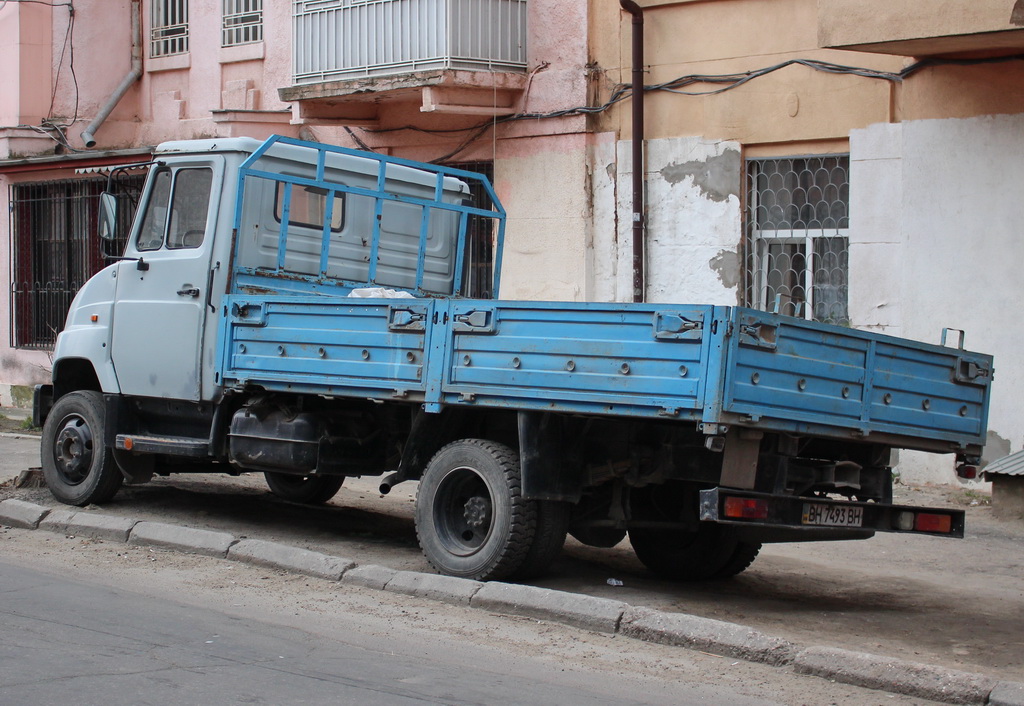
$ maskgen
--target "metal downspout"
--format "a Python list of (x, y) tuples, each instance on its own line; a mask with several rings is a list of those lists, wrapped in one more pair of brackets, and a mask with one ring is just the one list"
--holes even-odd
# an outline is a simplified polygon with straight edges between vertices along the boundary
[(141, 0), (131, 0), (131, 27), (132, 37), (131, 60), (131, 68), (114, 91), (99, 110), (95, 118), (81, 134), (81, 139), (87, 149), (97, 145), (93, 135), (101, 126), (127, 91), (142, 75), (142, 41)]
[(632, 209), (633, 302), (641, 302), (645, 301), (645, 225), (643, 144), (644, 136), (644, 81), (643, 74), (644, 66), (643, 37), (644, 21), (642, 8), (632, 0), (620, 0), (621, 8), (632, 15)]

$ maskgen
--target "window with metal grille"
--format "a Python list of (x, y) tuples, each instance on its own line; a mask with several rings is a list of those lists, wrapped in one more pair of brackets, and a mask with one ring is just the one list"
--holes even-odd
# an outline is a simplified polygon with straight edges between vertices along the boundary
[[(11, 308), (11, 346), (19, 348), (48, 349), (55, 343), (57, 333), (62, 329), (71, 301), (80, 287), (105, 264), (97, 232), (98, 197), (106, 185), (106, 179), (87, 179), (14, 185), (10, 187), (12, 275)], [(143, 176), (121, 177), (118, 201), (118, 233), (127, 233), (134, 209), (133, 194), (142, 186)]]
[(747, 160), (748, 199), (745, 220), (747, 240), (746, 297), (749, 306), (793, 316), (848, 326), (849, 210), (849, 155), (824, 155)]
[(222, 13), (222, 46), (226, 47), (259, 42), (263, 40), (263, 0), (223, 0)]
[[(465, 296), (484, 299), (493, 297), (493, 257), (494, 219), (470, 215), (467, 222), (465, 265)], [(470, 200), (473, 207), (488, 210), (492, 209), (494, 203), (478, 181), (467, 181), (470, 188)], [(477, 161), (479, 162), (446, 163), (445, 166), (456, 168), (481, 174), (493, 182), (493, 162)]]
[(151, 35), (150, 56), (154, 58), (187, 53), (189, 49), (188, 0), (151, 0)]

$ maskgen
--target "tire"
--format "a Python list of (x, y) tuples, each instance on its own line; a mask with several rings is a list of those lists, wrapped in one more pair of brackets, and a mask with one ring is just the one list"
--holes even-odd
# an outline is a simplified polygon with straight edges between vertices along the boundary
[[(630, 529), (629, 536), (635, 554), (648, 569), (665, 578), (681, 581), (695, 581), (721, 577), (719, 573), (726, 570), (737, 553), (740, 543), (729, 535), (721, 526), (702, 522), (696, 531), (661, 530), (641, 528)], [(743, 570), (744, 566), (733, 572), (738, 573)], [(754, 559), (751, 555), (747, 565)]]
[(715, 579), (725, 579), (730, 578), (739, 574), (746, 570), (752, 563), (757, 556), (762, 546), (760, 543), (754, 543), (738, 542), (737, 547), (732, 556), (721, 569), (720, 569), (711, 577)]
[(610, 548), (615, 546), (623, 540), (626, 536), (626, 530), (613, 527), (594, 527), (581, 526), (570, 529), (569, 534), (581, 543), (587, 546), (601, 548)]
[(265, 472), (264, 476), (269, 488), (274, 495), (284, 500), (297, 503), (312, 505), (324, 504), (333, 498), (341, 488), (346, 476), (334, 475), (302, 475), (274, 472)]
[(431, 565), (442, 574), (479, 580), (508, 578), (522, 567), (532, 547), (537, 527), (537, 504), (522, 498), (519, 456), (507, 446), (486, 440), (469, 439), (454, 442), (442, 448), (430, 461), (423, 473), (416, 498), (415, 517), (417, 536), (424, 555)]
[(573, 507), (571, 503), (552, 501), (534, 501), (537, 507), (537, 526), (533, 541), (521, 566), (509, 577), (515, 580), (527, 580), (535, 578), (545, 573), (551, 564), (561, 553), (564, 546)]
[(70, 505), (83, 506), (92, 503), (100, 504), (111, 500), (123, 483), (123, 477), (110, 449), (104, 446), (105, 424), (102, 394), (95, 391), (78, 391), (61, 396), (53, 406), (43, 428), (41, 451), (43, 474), (48, 487), (57, 500)]

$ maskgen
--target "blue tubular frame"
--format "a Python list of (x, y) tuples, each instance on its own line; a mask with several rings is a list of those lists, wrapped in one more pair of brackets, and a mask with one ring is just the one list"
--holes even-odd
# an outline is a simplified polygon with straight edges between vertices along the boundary
[[(309, 142), (276, 135), (263, 142), (240, 166), (233, 227), (237, 233), (241, 226), (246, 180), (250, 178), (265, 179), (278, 183), (313, 187), (326, 192), (327, 196), (318, 276), (289, 273), (291, 279), (306, 279), (312, 284), (328, 281), (348, 286), (375, 285), (382, 216), (384, 201), (395, 201), (418, 206), (422, 209), (415, 286), (415, 293), (420, 296), (437, 296), (438, 292), (427, 292), (422, 290), (426, 260), (426, 246), (433, 209), (456, 213), (459, 219), (456, 257), (451, 296), (461, 296), (466, 285), (464, 268), (467, 230), (470, 215), (494, 220), (497, 224), (493, 266), (493, 298), (498, 299), (506, 214), (488, 178), (477, 173), (336, 146)], [(326, 275), (335, 196), (340, 192), (375, 198), (375, 215), (367, 282), (328, 279)], [(326, 161), (328, 152), (377, 161), (377, 189), (367, 189), (326, 181)], [(272, 147), (278, 144), (314, 150), (316, 173), (314, 178), (299, 177), (261, 170), (255, 167)], [(388, 165), (407, 167), (436, 175), (433, 198), (427, 199), (400, 195), (386, 192)], [(450, 177), (481, 184), (493, 204), (493, 210), (486, 210), (463, 204), (443, 202), (445, 177)], [(284, 190), (277, 258), (278, 270), (284, 270), (287, 233), (290, 220), (291, 192), (289, 188)]]

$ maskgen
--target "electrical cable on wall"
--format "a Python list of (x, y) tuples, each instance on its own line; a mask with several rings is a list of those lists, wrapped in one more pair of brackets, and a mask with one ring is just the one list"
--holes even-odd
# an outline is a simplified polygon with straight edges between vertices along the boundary
[[(0, 12), (9, 2), (41, 5), (51, 7), (67, 7), (69, 14), (68, 23), (54, 78), (50, 104), (47, 113), (47, 117), (42, 120), (39, 126), (27, 126), (35, 132), (48, 136), (62, 148), (72, 152), (80, 151), (71, 146), (66, 136), (65, 130), (74, 125), (78, 118), (79, 104), (79, 89), (74, 64), (74, 40), (75, 10), (72, 2), (50, 2), (46, 0), (1, 0), (0, 5)], [(75, 106), (71, 120), (62, 122), (55, 120), (53, 114), (54, 105), (65, 55), (69, 58), (68, 63), (75, 91)]]
[[(1024, 53), (1009, 56), (974, 59), (926, 59), (918, 61), (897, 72), (889, 72), (810, 59), (793, 59), (767, 67), (747, 72), (720, 75), (698, 74), (683, 76), (662, 83), (645, 86), (644, 92), (663, 91), (680, 95), (697, 96), (716, 95), (739, 87), (753, 80), (791, 66), (798, 65), (825, 73), (856, 76), (893, 83), (898, 83), (924, 69), (942, 66), (967, 66), (1024, 60)], [(385, 133), (407, 130), (433, 135), (471, 133), (455, 151), (433, 162), (443, 161), (464, 150), (489, 129), (498, 125), (523, 120), (534, 120), (599, 114), (632, 96), (630, 84), (615, 84), (607, 102), (596, 106), (581, 106), (543, 113), (521, 113), (493, 118), (487, 121), (466, 127), (442, 129), (426, 128), (410, 125), (387, 128), (362, 128), (369, 133)], [(686, 87), (700, 84), (721, 86), (707, 90), (681, 90)]]

